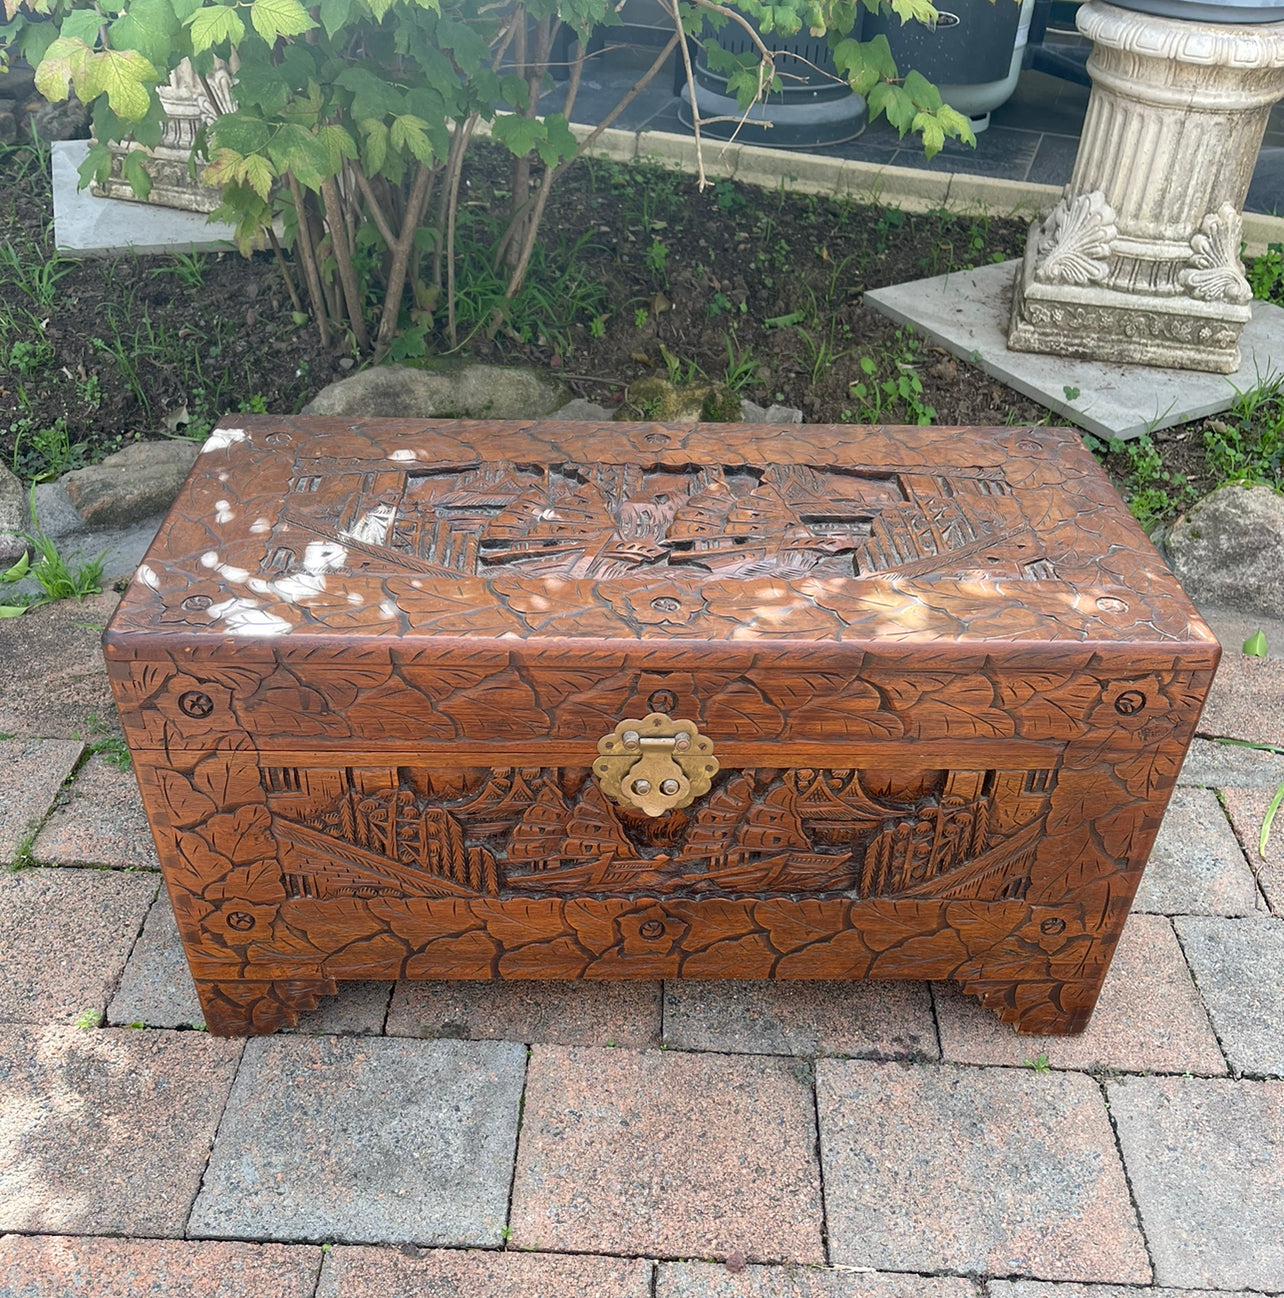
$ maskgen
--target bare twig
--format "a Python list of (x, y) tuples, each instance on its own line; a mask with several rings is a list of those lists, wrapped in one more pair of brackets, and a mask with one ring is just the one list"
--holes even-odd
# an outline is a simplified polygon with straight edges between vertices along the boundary
[(271, 224), (264, 227), (291, 300), (295, 313), (304, 314), (300, 299), (282, 249)]
[(323, 295), (315, 252), (308, 223), (309, 219), (299, 183), (292, 173), (286, 173), (296, 214), (297, 240), (314, 314), (317, 321), (320, 338), (323, 346), (328, 347), (331, 340), (326, 301)]
[(322, 197), (333, 250), (347, 308), (347, 314), (357, 348), (362, 353), (369, 352), (370, 344), (363, 317), (361, 296), (350, 247), (347, 240), (340, 198), (334, 177), (322, 181)]
[(446, 251), (448, 331), (452, 348), (458, 346), (455, 313), (455, 233), (458, 204), (458, 194), (463, 158), (480, 114), (473, 113), (457, 131), (459, 146), (456, 152), (452, 147), (452, 159), (453, 167), (446, 190), (447, 230)]
[(382, 353), (391, 342), (397, 324), (406, 276), (414, 246), (415, 235), (431, 189), (432, 171), (420, 162), (403, 217), (401, 232), (397, 239), (388, 241), (393, 255), (388, 273), (382, 314), (376, 340), (376, 351)]

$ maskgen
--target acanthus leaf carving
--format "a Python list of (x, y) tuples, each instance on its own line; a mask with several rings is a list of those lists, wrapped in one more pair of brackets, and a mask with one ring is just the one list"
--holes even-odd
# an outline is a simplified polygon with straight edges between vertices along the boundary
[(1117, 234), (1114, 212), (1100, 190), (1071, 197), (1063, 197), (1042, 224), (1036, 237), (1035, 280), (1047, 284), (1087, 285), (1103, 281), (1108, 274), (1111, 245)]
[(1191, 297), (1204, 301), (1224, 301), (1241, 305), (1252, 301), (1252, 291), (1244, 275), (1239, 256), (1242, 233), (1242, 216), (1231, 203), (1224, 203), (1214, 212), (1206, 215), (1198, 232), (1191, 237), (1191, 256), (1186, 268), (1179, 273), (1178, 281)]

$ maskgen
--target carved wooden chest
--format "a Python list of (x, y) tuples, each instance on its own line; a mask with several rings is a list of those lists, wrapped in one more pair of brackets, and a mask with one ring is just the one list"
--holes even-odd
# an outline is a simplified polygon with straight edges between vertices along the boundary
[(367, 421), (250, 416), (216, 430), (105, 635), (110, 672), (184, 941), (211, 1032), (271, 1032), (346, 978), (952, 978), (1027, 1033), (1077, 1032), (1086, 1025), (1216, 665), (1219, 647), (1071, 430)]

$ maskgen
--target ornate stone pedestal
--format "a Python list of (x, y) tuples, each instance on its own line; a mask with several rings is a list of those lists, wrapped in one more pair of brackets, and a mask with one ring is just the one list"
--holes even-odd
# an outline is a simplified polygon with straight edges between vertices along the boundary
[(1090, 0), (1078, 10), (1077, 27), (1095, 43), (1087, 66), (1094, 82), (1073, 175), (1063, 198), (1044, 221), (1033, 224), (1015, 290), (1008, 346), (1016, 350), (1230, 373), (1240, 368), (1239, 335), (1250, 317), (1251, 294), (1239, 257), (1242, 207), (1271, 107), (1284, 93), (1284, 23), (1230, 26), (1153, 16)]
[(222, 203), (219, 188), (203, 184), (190, 170), (190, 160), (198, 131), (222, 114), (234, 110), (232, 70), (220, 59), (211, 73), (202, 80), (187, 60), (183, 60), (157, 92), (166, 113), (161, 142), (148, 151), (146, 168), (152, 180), (152, 190), (145, 201), (135, 193), (123, 173), (124, 159), (140, 146), (129, 140), (108, 146), (112, 153), (111, 171), (106, 183), (91, 185), (91, 192), (100, 197), (138, 201), (197, 212), (211, 213)]

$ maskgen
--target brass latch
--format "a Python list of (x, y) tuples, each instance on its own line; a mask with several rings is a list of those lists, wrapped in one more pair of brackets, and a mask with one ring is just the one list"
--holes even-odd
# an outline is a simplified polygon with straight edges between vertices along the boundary
[(593, 767), (604, 792), (622, 807), (641, 811), (652, 818), (687, 805), (707, 792), (720, 765), (713, 755), (713, 742), (700, 734), (693, 722), (654, 712), (642, 720), (628, 719), (620, 722), (612, 733), (598, 742), (599, 757)]

